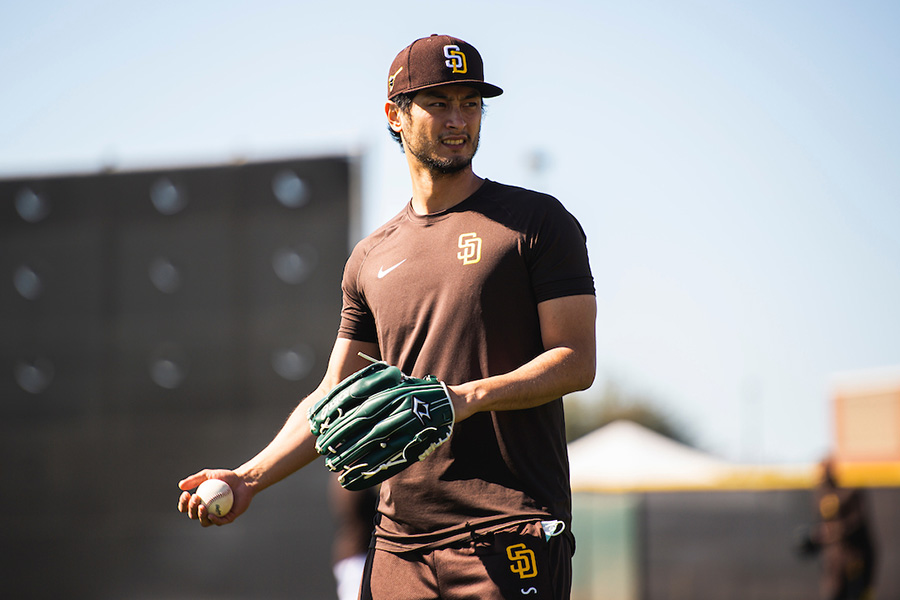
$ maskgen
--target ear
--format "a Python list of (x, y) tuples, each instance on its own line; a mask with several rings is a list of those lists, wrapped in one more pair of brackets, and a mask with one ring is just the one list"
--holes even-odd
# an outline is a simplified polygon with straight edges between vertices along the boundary
[(385, 113), (391, 129), (399, 134), (402, 129), (400, 114), (400, 109), (395, 103), (388, 101), (385, 105)]

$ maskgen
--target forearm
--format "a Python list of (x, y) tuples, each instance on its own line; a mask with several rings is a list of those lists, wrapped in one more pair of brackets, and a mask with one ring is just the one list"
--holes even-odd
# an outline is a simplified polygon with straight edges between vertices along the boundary
[(323, 395), (317, 390), (298, 405), (288, 418), (280, 431), (262, 451), (235, 470), (251, 489), (256, 493), (282, 480), (312, 462), (319, 456), (315, 449), (315, 437), (311, 434), (307, 417), (307, 410)]
[(458, 422), (477, 412), (527, 409), (538, 406), (572, 392), (586, 389), (593, 382), (595, 371), (594, 353), (580, 353), (570, 348), (552, 348), (516, 370), (504, 374), (448, 387), (454, 396), (454, 406)]
[(325, 377), (316, 390), (304, 399), (291, 414), (280, 431), (264, 450), (236, 470), (237, 474), (242, 477), (250, 488), (256, 493), (280, 481), (316, 460), (320, 456), (315, 449), (316, 438), (311, 433), (308, 418), (308, 411), (336, 385), (344, 378), (368, 364), (366, 360), (358, 356), (360, 352), (377, 356), (379, 351), (377, 345), (343, 339), (337, 339), (334, 345)]
[(483, 379), (450, 386), (457, 421), (463, 420), (476, 412), (525, 409), (535, 407), (572, 392), (585, 389), (593, 383), (596, 367), (596, 349), (595, 330), (596, 304), (593, 296), (582, 295), (559, 298), (538, 304), (538, 311), (545, 351), (520, 367), (508, 373)]

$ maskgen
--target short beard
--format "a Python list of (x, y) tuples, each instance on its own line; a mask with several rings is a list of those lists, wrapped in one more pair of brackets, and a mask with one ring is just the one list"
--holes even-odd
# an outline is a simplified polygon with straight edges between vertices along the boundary
[(404, 149), (408, 151), (422, 163), (433, 175), (448, 176), (458, 173), (466, 169), (470, 166), (479, 146), (480, 134), (474, 141), (473, 151), (471, 156), (457, 159), (442, 159), (429, 156), (424, 152), (417, 152), (416, 149), (406, 144)]

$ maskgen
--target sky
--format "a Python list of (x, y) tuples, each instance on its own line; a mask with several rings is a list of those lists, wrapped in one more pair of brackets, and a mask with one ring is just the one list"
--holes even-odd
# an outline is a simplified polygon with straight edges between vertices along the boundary
[(98, 0), (10, 2), (0, 2), (0, 179), (40, 173), (55, 174), (351, 153), (361, 158), (364, 234), (401, 209), (411, 193), (405, 161), (386, 131), (383, 109), (387, 70), (397, 52), (419, 36), (448, 33), (474, 44), (484, 57), (486, 78), (506, 91), (488, 103), (475, 172), (496, 181), (540, 189), (557, 196), (585, 227), (597, 291), (598, 375), (595, 390), (610, 382), (648, 398), (688, 429), (698, 447), (730, 460), (800, 463), (819, 459), (832, 446), (832, 390), (843, 373), (891, 371), (900, 364), (900, 83), (900, 4), (888, 1), (573, 1), (339, 2), (194, 0), (145, 3)]

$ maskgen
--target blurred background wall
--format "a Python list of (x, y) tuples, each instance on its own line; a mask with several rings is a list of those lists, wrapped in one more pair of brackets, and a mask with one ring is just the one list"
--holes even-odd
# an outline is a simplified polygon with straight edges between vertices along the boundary
[(357, 160), (348, 156), (324, 156), (244, 164), (166, 168), (129, 172), (38, 176), (0, 181), (0, 270), (9, 277), (0, 295), (0, 445), (3, 596), (11, 598), (290, 598), (302, 589), (304, 598), (333, 598), (329, 551), (333, 528), (325, 497), (326, 469), (310, 468), (254, 501), (254, 510), (231, 527), (205, 530), (176, 513), (177, 480), (206, 466), (234, 467), (266, 445), (296, 403), (319, 383), (337, 329), (342, 267), (347, 255), (357, 203)]

